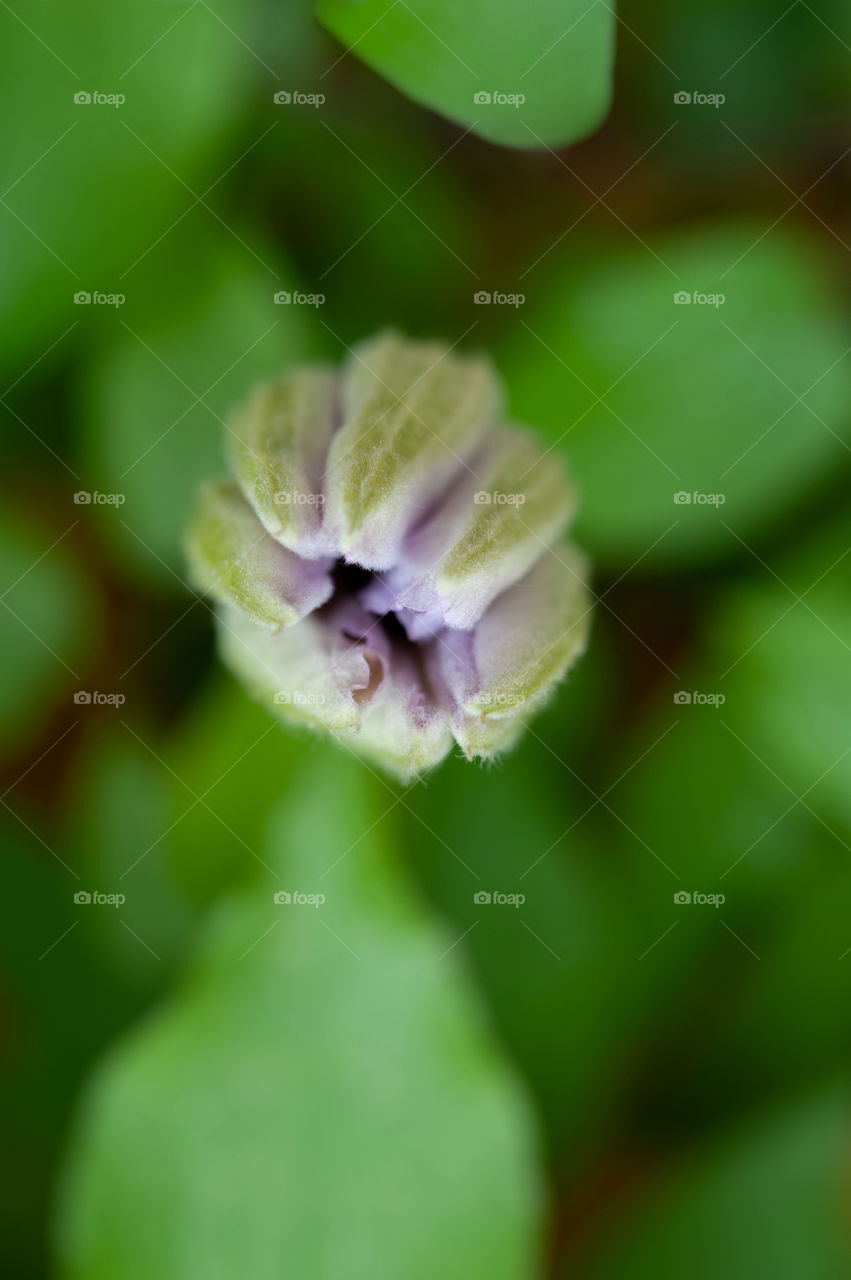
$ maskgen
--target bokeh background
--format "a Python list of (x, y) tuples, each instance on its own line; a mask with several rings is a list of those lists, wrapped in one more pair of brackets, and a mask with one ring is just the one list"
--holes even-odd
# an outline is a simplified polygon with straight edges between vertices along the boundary
[[(572, 148), (503, 148), (409, 100), (321, 28), (303, 3), (3, 6), (2, 417), (7, 450), (0, 515), (4, 892), (0, 898), (0, 988), (6, 1110), (1, 1205), (3, 1272), (14, 1277), (273, 1276), (282, 1239), (297, 1276), (716, 1277), (829, 1280), (851, 1274), (849, 1044), (851, 1033), (851, 323), (849, 319), (849, 12), (841, 2), (625, 0), (618, 10), (614, 104), (602, 128)], [(509, 406), (569, 459), (583, 498), (576, 535), (594, 559), (596, 604), (591, 650), (512, 756), (488, 770), (452, 758), (424, 783), (405, 790), (311, 738), (294, 737), (249, 701), (216, 661), (209, 608), (185, 584), (182, 537), (198, 479), (222, 467), (223, 419), (254, 382), (304, 358), (342, 359), (351, 344), (385, 326), (491, 352), (505, 378)], [(326, 893), (328, 909), (274, 914), (273, 888)], [(480, 891), (525, 897), (521, 906), (476, 903)], [(120, 905), (75, 902), (78, 892), (124, 895)], [(79, 91), (125, 96), (121, 104), (74, 102)], [(313, 1251), (326, 1238), (343, 1242), (346, 1262)], [(275, 102), (281, 91), (325, 100)]]

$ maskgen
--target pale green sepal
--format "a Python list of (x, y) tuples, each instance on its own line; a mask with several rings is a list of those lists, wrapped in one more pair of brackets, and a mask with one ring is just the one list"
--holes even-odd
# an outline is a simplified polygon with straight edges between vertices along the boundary
[(195, 519), (190, 529), (187, 545), (191, 576), (199, 589), (209, 593), (216, 601), (235, 606), (255, 623), (275, 631), (289, 626), (325, 602), (332, 593), (332, 582), (327, 572), (328, 562), (302, 560), (273, 539), (258, 521), (236, 485), (227, 478), (207, 482), (201, 489)]
[(233, 417), (228, 436), (228, 447), (233, 471), (244, 494), (269, 532), (279, 541), (302, 556), (311, 558), (336, 552), (324, 532), (324, 473), (330, 441), (339, 419), (339, 379), (335, 371), (317, 366), (291, 371), (276, 380), (260, 385)]

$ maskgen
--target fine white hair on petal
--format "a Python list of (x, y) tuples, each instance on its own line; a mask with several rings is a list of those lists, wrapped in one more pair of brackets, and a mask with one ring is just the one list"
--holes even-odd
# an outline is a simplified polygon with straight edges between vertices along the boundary
[(436, 765), (457, 741), (467, 756), (492, 757), (508, 747), (585, 647), (590, 612), (586, 562), (564, 539), (575, 505), (573, 490), (554, 451), (543, 449), (531, 433), (500, 421), (501, 383), (485, 359), (460, 356), (440, 343), (414, 343), (386, 333), (354, 349), (341, 374), (321, 365), (299, 369), (257, 389), (233, 420), (229, 452), (237, 483), (224, 479), (205, 485), (188, 544), (193, 579), (219, 602), (220, 647), (225, 661), (251, 690), (286, 721), (329, 732), (350, 749), (404, 780)]
[(495, 428), (473, 474), (464, 475), (426, 522), (409, 537), (400, 563), (386, 576), (389, 608), (427, 614), (426, 632), (433, 631), (436, 617), (450, 628), (470, 629), (497, 594), (520, 579), (566, 529), (574, 508), (574, 497), (559, 459), (551, 454), (542, 459), (534, 438), (517, 430)]
[(493, 754), (522, 730), (523, 720), (545, 700), (568, 668), (585, 649), (590, 625), (590, 604), (586, 585), (587, 565), (584, 557), (572, 547), (558, 546), (542, 556), (532, 571), (493, 602), (472, 631), (448, 630), (435, 652), (440, 679), (452, 705), (453, 731), (460, 746), (476, 754)]
[(456, 356), (437, 343), (408, 343), (389, 333), (356, 348), (346, 367), (343, 386), (344, 421), (331, 444), (325, 481), (326, 519), (343, 557), (374, 570), (390, 570), (398, 561), (410, 529), (427, 512), (435, 499), (480, 447), (497, 418), (502, 396), (500, 385), (487, 361)]
[(246, 498), (267, 530), (281, 543), (305, 558), (336, 554), (334, 544), (325, 529), (324, 475), (331, 441), (340, 424), (340, 380), (336, 370), (322, 366), (309, 366), (257, 387), (246, 405), (234, 415), (227, 442), (232, 468)]
[(288, 626), (325, 603), (332, 595), (333, 585), (329, 572), (333, 561), (329, 559), (308, 561), (288, 550), (266, 532), (233, 482), (226, 478), (207, 482), (201, 488), (195, 519), (186, 547), (195, 582), (217, 601), (241, 608), (251, 620), (276, 630)]

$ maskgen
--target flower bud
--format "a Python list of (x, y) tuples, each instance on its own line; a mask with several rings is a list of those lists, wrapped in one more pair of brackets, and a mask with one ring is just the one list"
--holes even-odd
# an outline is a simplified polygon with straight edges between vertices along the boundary
[(516, 742), (526, 718), (539, 707), (586, 645), (589, 611), (585, 560), (563, 538), (574, 511), (574, 495), (553, 452), (542, 453), (529, 433), (501, 421), (501, 387), (488, 361), (455, 355), (439, 344), (410, 342), (388, 333), (357, 347), (339, 375), (323, 367), (298, 370), (259, 388), (232, 420), (230, 456), (236, 483), (226, 479), (206, 484), (188, 543), (192, 578), (217, 601), (222, 656), (239, 677), (285, 720), (330, 732), (349, 748), (406, 780), (437, 764), (457, 741), (467, 756), (491, 757)]

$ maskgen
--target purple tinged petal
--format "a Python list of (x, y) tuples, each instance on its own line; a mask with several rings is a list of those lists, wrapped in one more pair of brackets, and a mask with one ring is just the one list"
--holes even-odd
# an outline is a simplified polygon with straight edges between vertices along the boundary
[(236, 606), (256, 623), (274, 630), (289, 626), (326, 602), (332, 594), (333, 584), (329, 571), (332, 561), (308, 561), (300, 558), (274, 540), (264, 529), (234, 483), (227, 479), (208, 482), (202, 487), (195, 520), (190, 531), (187, 548), (192, 575), (199, 589), (209, 592), (216, 601)]
[(421, 520), (447, 484), (470, 464), (498, 413), (502, 390), (487, 360), (452, 355), (442, 343), (409, 343), (389, 333), (357, 348), (345, 369), (343, 391), (344, 422), (331, 445), (325, 482), (327, 527), (334, 533), (339, 551), (348, 561), (376, 570), (387, 570), (397, 563), (409, 530)]
[(472, 631), (446, 631), (435, 645), (436, 679), (452, 707), (453, 732), (467, 754), (491, 755), (507, 746), (522, 730), (524, 718), (544, 702), (558, 681), (585, 649), (590, 623), (591, 604), (586, 585), (587, 565), (584, 557), (571, 546), (559, 546), (543, 556), (532, 571), (493, 602)]
[(574, 497), (553, 451), (544, 454), (529, 435), (498, 424), (500, 385), (486, 361), (460, 358), (441, 344), (410, 343), (385, 334), (355, 351), (341, 378), (323, 368), (302, 369), (259, 389), (234, 421), (230, 457), (240, 486), (224, 480), (206, 486), (188, 544), (193, 575), (218, 601), (221, 653), (237, 675), (283, 719), (329, 732), (355, 752), (406, 781), (437, 764), (457, 740), (468, 756), (491, 757), (514, 743), (525, 723), (585, 647), (590, 609), (582, 555), (560, 542), (573, 513)]
[(504, 589), (521, 579), (565, 529), (573, 512), (574, 496), (556, 455), (541, 457), (533, 437), (500, 427), (492, 432), (487, 448), (476, 462), (476, 475), (464, 476), (430, 519), (408, 539), (402, 561), (384, 577), (386, 606), (406, 617), (409, 612), (424, 615), (421, 626), (413, 618), (407, 625), (412, 639), (436, 632), (438, 618), (449, 628), (471, 629), (489, 605)]

